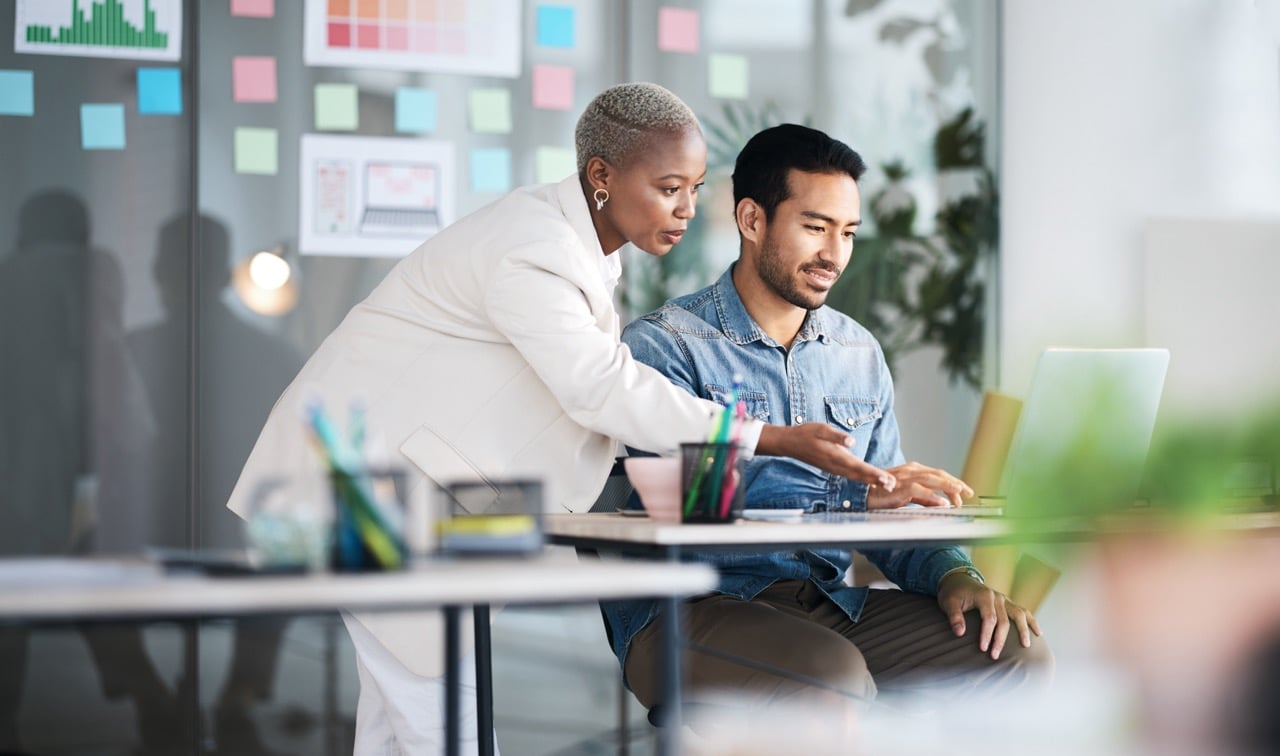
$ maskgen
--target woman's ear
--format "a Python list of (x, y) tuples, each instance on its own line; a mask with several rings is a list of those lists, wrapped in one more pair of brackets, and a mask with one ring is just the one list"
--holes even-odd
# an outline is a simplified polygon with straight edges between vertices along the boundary
[(737, 203), (735, 214), (740, 235), (745, 241), (757, 242), (763, 233), (764, 229), (764, 216), (763, 209), (753, 200), (749, 198), (744, 198)]
[(612, 171), (612, 167), (602, 158), (598, 156), (592, 156), (586, 165), (585, 172), (588, 181), (594, 189), (599, 189), (603, 188), (607, 190)]

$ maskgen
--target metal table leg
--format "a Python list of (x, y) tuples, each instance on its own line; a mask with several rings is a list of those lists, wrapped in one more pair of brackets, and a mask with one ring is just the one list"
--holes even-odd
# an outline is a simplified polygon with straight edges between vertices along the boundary
[(460, 699), (459, 695), (460, 675), (460, 623), (459, 608), (455, 606), (446, 606), (443, 610), (445, 622), (445, 705), (444, 710), (445, 720), (446, 752), (447, 756), (460, 756)]
[(490, 608), (486, 603), (473, 606), (475, 646), (478, 753), (482, 756), (494, 756), (494, 742), (493, 703)]
[[(657, 753), (661, 756), (672, 756), (678, 752), (682, 723), (681, 677), (680, 649), (681, 645), (681, 621), (682, 601), (674, 596), (662, 599), (662, 610), (664, 639), (663, 648), (663, 666), (662, 725), (658, 731)], [(679, 546), (665, 549), (667, 561), (675, 562), (679, 560)]]

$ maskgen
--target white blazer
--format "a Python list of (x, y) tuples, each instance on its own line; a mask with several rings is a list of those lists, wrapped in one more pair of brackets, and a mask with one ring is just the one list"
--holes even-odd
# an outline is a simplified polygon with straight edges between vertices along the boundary
[[(301, 505), (328, 498), (326, 475), (311, 444), (304, 416), (304, 403), (317, 398), (335, 419), (344, 419), (353, 400), (365, 404), (368, 432), (382, 436), (415, 475), (414, 485), (531, 476), (542, 479), (548, 511), (586, 511), (604, 486), (618, 442), (659, 453), (674, 453), (680, 442), (703, 440), (719, 407), (673, 386), (662, 374), (635, 361), (621, 339), (619, 318), (601, 272), (602, 251), (576, 174), (558, 183), (519, 189), (452, 224), (404, 258), (321, 344), (273, 408), (227, 505), (244, 518), (269, 481)], [(441, 674), (438, 626), (421, 615), (358, 615), (358, 619), (409, 669), (419, 675)]]

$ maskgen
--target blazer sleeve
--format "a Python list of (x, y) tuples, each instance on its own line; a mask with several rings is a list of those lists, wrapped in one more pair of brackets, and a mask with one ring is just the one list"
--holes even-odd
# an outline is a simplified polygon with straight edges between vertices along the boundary
[(560, 247), (553, 249), (532, 249), (506, 256), (498, 265), (485, 294), (485, 310), (493, 326), (516, 348), (555, 397), (568, 416), (581, 425), (630, 446), (660, 454), (675, 454), (680, 443), (704, 439), (720, 409), (715, 403), (695, 397), (673, 385), (662, 374), (636, 361), (616, 334), (600, 326), (585, 289), (557, 267), (573, 252)]

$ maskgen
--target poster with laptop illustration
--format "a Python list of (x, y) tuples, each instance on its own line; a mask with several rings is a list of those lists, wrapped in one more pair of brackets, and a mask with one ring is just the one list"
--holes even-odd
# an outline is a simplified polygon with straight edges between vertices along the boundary
[(407, 254), (452, 221), (454, 204), (454, 144), (445, 141), (403, 138), (385, 138), (308, 134), (301, 137), (300, 162), (300, 208), (299, 249), (302, 254), (363, 257), (398, 257)]

